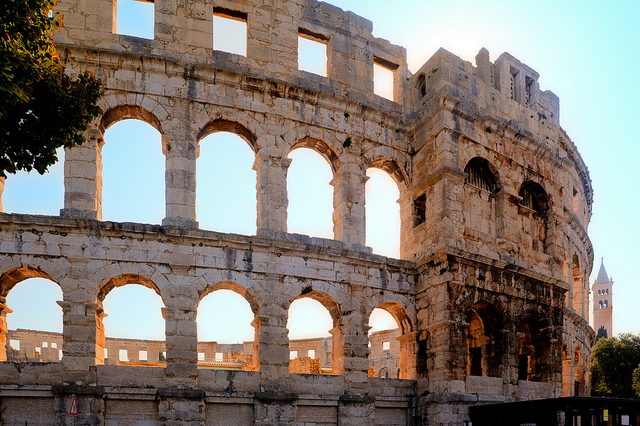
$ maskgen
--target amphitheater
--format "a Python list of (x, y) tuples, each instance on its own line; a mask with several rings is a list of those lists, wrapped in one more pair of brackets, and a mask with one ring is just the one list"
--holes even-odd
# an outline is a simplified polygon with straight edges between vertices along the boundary
[[(65, 14), (64, 26), (53, 38), (71, 76), (89, 69), (106, 86), (101, 115), (85, 133), (85, 143), (64, 153), (64, 206), (58, 217), (0, 213), (0, 361), (0, 422), (4, 425), (32, 424), (143, 425), (215, 424), (466, 425), (473, 405), (589, 394), (589, 357), (595, 334), (588, 324), (589, 277), (594, 252), (586, 231), (592, 209), (592, 188), (588, 171), (572, 141), (559, 125), (559, 98), (539, 88), (537, 72), (505, 52), (492, 63), (485, 48), (477, 54), (475, 65), (441, 49), (414, 74), (408, 71), (405, 49), (373, 36), (371, 21), (316, 0), (232, 0), (156, 1), (153, 40), (115, 34), (115, 0), (58, 0), (57, 9)], [(160, 226), (102, 221), (102, 152), (104, 130), (128, 117), (146, 121), (161, 133), (164, 156), (166, 215)], [(257, 235), (226, 234), (199, 229), (195, 211), (195, 173), (200, 139), (219, 131), (236, 133), (254, 150), (257, 179)], [(166, 364), (154, 367), (106, 364), (102, 301), (112, 289), (132, 283), (148, 286), (163, 298), (166, 329)], [(34, 276), (50, 279), (62, 288), (63, 327), (60, 362), (20, 362), (7, 360), (6, 296), (17, 283)], [(243, 295), (255, 313), (252, 364), (248, 371), (199, 368), (195, 317), (200, 299), (220, 288)], [(287, 175), (289, 151), (301, 147), (313, 149), (324, 157), (332, 168), (334, 240), (287, 233)], [(289, 304), (304, 296), (320, 302), (331, 313), (331, 374), (290, 374), (290, 344), (286, 327)], [(400, 192), (401, 240), (399, 260), (374, 254), (365, 244), (365, 184), (367, 168), (383, 169), (395, 180)], [(376, 307), (388, 311), (398, 323), (398, 379), (369, 377), (368, 317)], [(246, 56), (212, 49), (213, 15), (247, 23)], [(298, 70), (297, 45), (299, 36), (327, 46), (327, 77)], [(377, 65), (393, 73), (393, 101), (376, 95), (372, 71)]]

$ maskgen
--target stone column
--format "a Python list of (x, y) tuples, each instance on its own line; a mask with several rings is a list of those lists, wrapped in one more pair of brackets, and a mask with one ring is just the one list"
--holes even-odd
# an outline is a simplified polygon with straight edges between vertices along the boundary
[(7, 341), (6, 337), (8, 330), (6, 318), (6, 315), (14, 312), (6, 305), (6, 301), (4, 297), (0, 297), (0, 361), (7, 361), (6, 346)]
[(400, 371), (399, 378), (404, 379), (417, 380), (416, 367), (417, 341), (419, 334), (418, 332), (410, 332), (397, 338), (400, 344), (399, 355), (399, 369)]
[(269, 237), (275, 233), (287, 231), (287, 211), (288, 203), (286, 178), (288, 169), (291, 163), (291, 159), (284, 157), (277, 157), (259, 153), (258, 152), (253, 168), (257, 173), (257, 235)]
[(198, 377), (197, 362), (197, 325), (196, 321), (197, 309), (196, 301), (187, 300), (184, 296), (171, 299), (178, 304), (176, 307), (165, 307), (161, 309), (166, 322), (166, 373), (167, 377), (172, 378), (174, 383), (188, 387), (194, 386)]
[(292, 391), (292, 385), (289, 373), (289, 345), (287, 323), (289, 301), (284, 292), (278, 289), (278, 285), (283, 283), (272, 281), (265, 287), (271, 287), (269, 294), (263, 294), (265, 305), (256, 319), (259, 323), (259, 364), (261, 378), (260, 391), (256, 396), (256, 402), (254, 406), (254, 425), (292, 424), (295, 419), (297, 408), (293, 403), (298, 397)]
[(569, 286), (569, 290), (565, 294), (565, 301), (566, 301), (565, 305), (567, 309), (574, 310), (574, 283), (573, 274), (572, 261), (566, 259), (563, 263), (563, 270), (564, 268), (563, 274), (566, 278)]
[(65, 190), (64, 207), (60, 212), (61, 216), (102, 220), (102, 162), (101, 149), (104, 144), (103, 133), (97, 128), (90, 128), (83, 133), (85, 141), (82, 145), (69, 149), (65, 149), (64, 174), (64, 184)]
[[(368, 395), (368, 371), (369, 363), (368, 332), (370, 328), (366, 323), (366, 319), (359, 310), (354, 310), (342, 317), (342, 324), (330, 331), (334, 338), (333, 345), (334, 361), (338, 352), (342, 356), (342, 374), (344, 378), (345, 394), (341, 396), (338, 408), (339, 425), (374, 425), (375, 398)], [(334, 374), (338, 374), (338, 370), (334, 369)]]
[(365, 246), (365, 186), (367, 179), (366, 172), (359, 167), (356, 161), (345, 161), (341, 169), (337, 171), (330, 184), (334, 187), (333, 213), (334, 231), (334, 238), (348, 245)]
[(95, 372), (90, 367), (103, 363), (104, 329), (101, 322), (104, 315), (101, 305), (92, 301), (59, 301), (58, 303), (63, 309), (63, 356), (62, 360), (64, 379), (68, 382), (81, 382), (85, 384), (95, 383), (96, 379)]
[(162, 139), (163, 151), (166, 157), (165, 182), (165, 192), (166, 216), (161, 223), (166, 226), (176, 226), (188, 228), (197, 228), (196, 215), (196, 161), (199, 151), (196, 141), (185, 137), (179, 140), (174, 137), (163, 135)]

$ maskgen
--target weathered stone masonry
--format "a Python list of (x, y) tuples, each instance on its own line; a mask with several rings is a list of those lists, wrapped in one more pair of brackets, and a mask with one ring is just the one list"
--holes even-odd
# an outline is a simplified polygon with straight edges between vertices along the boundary
[[(90, 69), (108, 88), (101, 103), (104, 113), (85, 134), (86, 144), (65, 153), (65, 202), (60, 217), (0, 214), (0, 360), (5, 360), (6, 295), (20, 280), (37, 276), (52, 279), (63, 289), (63, 360), (56, 364), (0, 363), (0, 410), (3, 424), (68, 424), (70, 396), (76, 394), (81, 424), (126, 424), (134, 420), (163, 424), (222, 424), (231, 417), (244, 424), (397, 424), (462, 425), (470, 404), (588, 393), (588, 358), (594, 334), (588, 325), (588, 277), (594, 256), (586, 230), (591, 215), (592, 191), (588, 171), (574, 145), (559, 125), (559, 98), (538, 88), (538, 73), (505, 52), (492, 64), (486, 49), (479, 52), (474, 65), (440, 49), (415, 75), (407, 70), (405, 50), (372, 36), (372, 22), (316, 0), (274, 1), (155, 1), (155, 39), (147, 40), (114, 34), (114, 0), (60, 1), (57, 8), (65, 14), (65, 25), (54, 38), (70, 75)], [(166, 216), (161, 226), (101, 222), (102, 133), (112, 124), (124, 118), (142, 119), (160, 131), (166, 160)], [(255, 152), (257, 177), (257, 236), (243, 236), (200, 230), (195, 213), (195, 179), (199, 140), (216, 131), (230, 131), (242, 137)], [(165, 303), (167, 368), (150, 368), (103, 365), (104, 335), (102, 301), (112, 288), (136, 282), (155, 290)], [(212, 290), (231, 289), (246, 297), (256, 316), (255, 371), (197, 370), (196, 314), (198, 301)], [(286, 233), (288, 152), (299, 147), (313, 148), (327, 159), (334, 173), (334, 241)], [(314, 297), (333, 315), (332, 376), (290, 374), (286, 323), (289, 304), (299, 297)], [(401, 192), (401, 260), (374, 255), (365, 246), (365, 187), (367, 167), (383, 168), (395, 179)], [(367, 320), (376, 306), (387, 310), (399, 321), (400, 379), (368, 378)], [(215, 6), (247, 17), (247, 57), (212, 50), (212, 17)], [(328, 78), (297, 70), (297, 39), (299, 32), (320, 34), (328, 45)], [(373, 95), (373, 62), (394, 70), (394, 102)]]

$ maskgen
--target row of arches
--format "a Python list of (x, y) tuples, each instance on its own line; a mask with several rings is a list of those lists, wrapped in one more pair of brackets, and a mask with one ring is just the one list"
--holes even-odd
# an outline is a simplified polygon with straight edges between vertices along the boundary
[[(135, 274), (123, 274), (111, 278), (101, 285), (96, 300), (98, 317), (96, 342), (100, 349), (96, 351), (96, 363), (154, 366), (159, 366), (166, 359), (168, 343), (163, 342), (172, 331), (165, 329), (166, 311), (163, 292), (151, 279)], [(233, 281), (225, 281), (207, 286), (199, 295), (195, 317), (198, 345), (198, 365), (202, 368), (222, 368), (229, 367), (252, 371), (260, 369), (260, 318), (265, 306), (252, 291)], [(288, 307), (287, 324), (291, 354), (297, 354), (291, 358), (292, 372), (341, 374), (342, 370), (341, 337), (344, 324), (341, 305), (329, 294), (316, 290), (306, 290), (291, 301)], [(0, 279), (0, 317), (6, 318), (7, 322), (0, 321), (0, 338), (9, 335), (6, 359), (22, 361), (27, 354), (25, 345), (17, 358), (10, 353), (22, 349), (11, 341), (12, 311), (22, 311), (22, 317), (39, 319), (41, 312), (47, 312), (39, 326), (26, 325), (34, 330), (59, 332), (59, 337), (36, 335), (41, 340), (36, 347), (30, 347), (28, 357), (44, 354), (43, 348), (56, 344), (62, 351), (63, 313), (55, 301), (65, 299), (61, 287), (47, 274), (27, 266), (6, 272)], [(412, 333), (413, 322), (404, 307), (396, 302), (384, 302), (369, 312), (368, 327), (375, 332), (396, 329), (393, 339), (405, 333)], [(35, 305), (32, 296), (30, 306), (14, 306), (21, 298), (12, 298), (10, 294), (26, 291), (31, 295), (43, 288), (48, 289), (49, 308), (54, 307), (55, 315)], [(300, 359), (317, 366), (317, 370), (301, 368)], [(389, 342), (373, 336), (370, 344), (382, 345)], [(397, 379), (400, 364), (393, 369)], [(399, 378), (407, 378), (403, 371)], [(318, 344), (326, 349), (317, 350)], [(23, 337), (29, 333), (21, 332)]]
[[(500, 237), (498, 228), (504, 228), (504, 225), (498, 226), (499, 218), (504, 216), (504, 206), (498, 206), (497, 196), (503, 187), (497, 168), (483, 157), (474, 157), (469, 160), (464, 168), (465, 176), (464, 210), (465, 226), (473, 232), (477, 232), (480, 238), (490, 240)], [(548, 220), (551, 205), (549, 196), (541, 184), (531, 180), (524, 180), (519, 187), (517, 195), (517, 203), (518, 213), (516, 218), (522, 231), (519, 243), (525, 248), (544, 253), (548, 252), (549, 226)]]
[[(196, 134), (195, 154), (197, 158), (192, 176), (188, 173), (172, 174), (165, 170), (167, 152), (177, 149), (171, 138), (165, 138), (161, 120), (146, 109), (135, 105), (119, 105), (107, 110), (98, 123), (105, 144), (99, 147), (102, 164), (97, 176), (102, 219), (122, 222), (161, 223), (168, 209), (165, 193), (170, 193), (177, 184), (195, 189), (195, 215), (202, 229), (251, 235), (256, 235), (261, 190), (257, 175), (261, 147), (258, 137), (251, 130), (235, 121), (217, 119), (207, 123)], [(285, 163), (286, 187), (286, 232), (336, 239), (336, 221), (335, 212), (344, 183), (334, 179), (343, 166), (337, 147), (317, 137), (305, 136), (292, 143)], [(400, 209), (397, 201), (407, 179), (406, 173), (394, 159), (379, 155), (363, 166), (366, 172), (363, 176), (365, 229), (365, 241), (376, 253), (399, 258), (400, 232)], [(14, 187), (10, 176), (6, 184), (5, 211), (25, 213), (45, 213), (28, 207), (25, 211), (16, 206), (15, 200), (32, 200), (39, 197), (24, 197), (24, 192), (18, 192), (18, 181)], [(56, 215), (63, 196), (59, 166), (54, 180), (60, 185), (57, 190), (42, 194), (41, 203), (52, 206), (45, 212)], [(58, 201), (49, 199), (55, 194)], [(76, 185), (66, 181), (64, 185)]]
[(525, 312), (516, 324), (516, 343), (515, 354), (510, 352), (509, 334), (510, 330), (496, 306), (484, 299), (475, 303), (467, 309), (466, 324), (466, 375), (492, 377), (505, 377), (505, 367), (509, 365), (509, 357), (516, 356), (518, 380), (545, 382), (553, 381), (553, 326), (547, 317), (539, 312), (531, 311)]
[[(510, 328), (499, 309), (490, 302), (481, 299), (467, 309), (464, 334), (466, 341), (466, 376), (504, 377), (507, 366), (517, 362), (518, 380), (547, 382), (553, 379), (553, 327), (547, 316), (535, 311), (527, 311), (517, 320), (515, 347), (509, 341)], [(209, 361), (241, 361), (243, 370), (260, 370), (260, 318), (264, 305), (253, 292), (236, 282), (224, 281), (207, 286), (198, 296), (198, 304), (194, 319), (197, 325), (198, 355), (201, 366), (212, 365)], [(341, 374), (343, 353), (340, 353), (345, 325), (342, 306), (330, 295), (322, 291), (306, 289), (291, 299), (286, 318), (293, 372)], [(135, 329), (119, 335), (129, 339), (162, 341), (165, 333), (165, 305), (162, 292), (151, 279), (135, 274), (124, 274), (111, 278), (101, 285), (96, 298), (98, 317), (97, 327), (108, 339), (112, 314), (132, 313), (119, 325), (131, 329), (139, 324), (147, 334), (136, 334)], [(416, 348), (405, 337), (415, 332), (414, 323), (404, 306), (398, 302), (386, 301), (368, 310), (366, 330), (372, 326), (379, 336), (375, 338), (370, 334), (370, 354), (375, 354), (375, 367), (371, 357), (370, 375), (380, 377), (415, 378)], [(7, 296), (15, 286), (25, 284), (34, 276), (52, 278), (37, 270), (23, 266), (1, 275), (0, 316), (5, 317), (11, 313), (11, 299)], [(302, 334), (292, 323), (319, 308), (320, 316), (311, 315), (310, 324), (325, 324), (311, 336)], [(120, 356), (119, 361), (127, 362), (112, 344), (98, 337), (97, 343), (105, 353), (96, 353), (97, 364)], [(144, 360), (162, 361), (166, 354), (166, 345), (152, 345), (150, 350), (144, 347)], [(110, 305), (110, 296), (128, 288), (136, 291), (124, 293), (126, 298)], [(303, 369), (304, 363), (297, 358), (305, 358), (304, 362), (317, 365), (316, 369)], [(236, 334), (236, 338), (221, 334), (221, 329)], [(8, 333), (6, 324), (0, 332), (0, 337)], [(386, 322), (386, 326), (376, 326), (375, 321)], [(389, 364), (388, 359), (396, 357), (396, 364)], [(242, 348), (231, 348), (233, 344), (243, 344)], [(380, 332), (397, 329), (395, 334)], [(149, 329), (157, 331), (155, 335), (148, 335)], [(65, 298), (60, 290), (56, 297)], [(215, 304), (215, 296), (223, 296)], [(296, 342), (307, 339), (305, 345)], [(127, 346), (120, 344), (120, 352)], [(242, 315), (236, 315), (238, 311), (245, 311)]]

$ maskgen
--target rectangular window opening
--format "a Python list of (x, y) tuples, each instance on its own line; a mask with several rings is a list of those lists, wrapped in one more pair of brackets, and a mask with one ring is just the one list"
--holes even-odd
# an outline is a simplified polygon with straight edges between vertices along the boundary
[(298, 352), (296, 351), (290, 351), (290, 360), (296, 359), (298, 356)]
[(145, 350), (140, 350), (139, 353), (139, 361), (148, 361), (147, 351)]
[(213, 14), (213, 50), (222, 51), (246, 57), (247, 55), (247, 41), (248, 35), (247, 28), (247, 14), (242, 12), (232, 10), (220, 7), (214, 7)]
[(374, 55), (374, 94), (385, 98), (394, 101), (394, 72), (399, 66), (383, 58)]
[(216, 352), (215, 355), (215, 361), (218, 362), (223, 362), (224, 358), (224, 356), (222, 352)]
[(578, 192), (575, 187), (574, 189), (573, 187), (573, 201), (572, 199), (573, 204), (572, 209), (573, 207), (573, 212), (577, 215), (578, 215), (580, 210), (580, 206)]
[(43, 342), (42, 345), (42, 347), (47, 348), (48, 348), (48, 342)]
[(303, 28), (299, 28), (298, 33), (298, 66), (299, 70), (308, 72), (319, 75), (324, 77), (328, 77), (328, 45), (329, 37)]
[(315, 359), (315, 350), (308, 350), (308, 357), (312, 359)]
[(106, 348), (104, 348), (104, 358), (105, 360), (108, 359), (108, 349)]
[(154, 5), (153, 1), (137, 0), (114, 0), (114, 19), (115, 27), (113, 31), (117, 34), (149, 39), (154, 39)]
[(383, 351), (387, 351), (390, 350), (390, 343), (389, 341), (385, 341), (384, 343), (383, 341), (382, 347)]
[(205, 353), (201, 352), (198, 352), (198, 361), (205, 361)]
[(119, 352), (119, 361), (129, 361), (128, 356), (128, 351), (125, 349), (120, 349)]
[(424, 194), (415, 199), (413, 205), (413, 217), (414, 221), (413, 226), (415, 227), (425, 222), (426, 218), (426, 195)]

